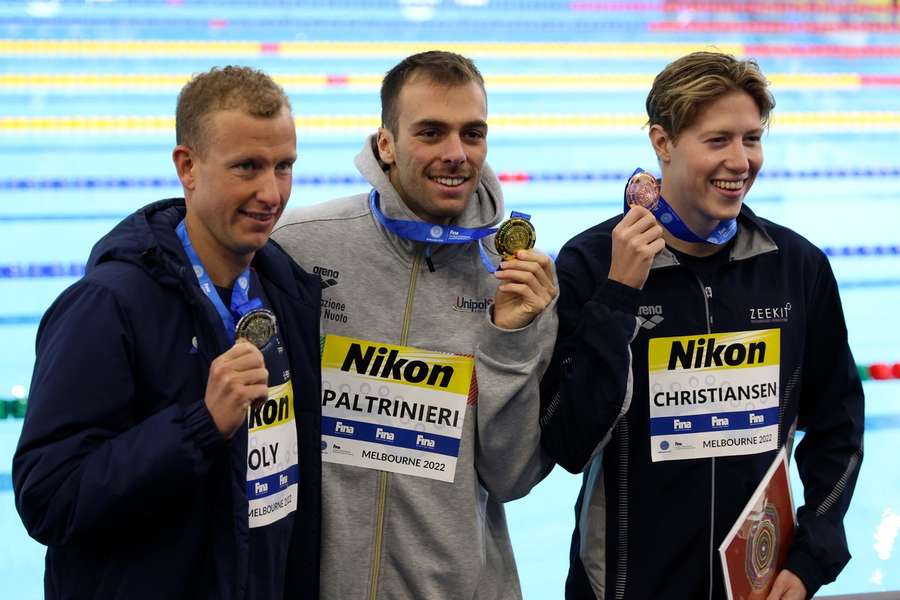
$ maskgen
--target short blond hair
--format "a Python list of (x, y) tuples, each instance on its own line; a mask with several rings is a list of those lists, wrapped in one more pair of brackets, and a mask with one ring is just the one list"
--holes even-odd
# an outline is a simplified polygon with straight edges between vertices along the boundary
[(178, 97), (176, 112), (176, 144), (187, 146), (200, 153), (204, 152), (207, 141), (206, 120), (211, 113), (221, 110), (240, 109), (255, 117), (272, 118), (278, 115), (283, 108), (292, 109), (285, 91), (264, 72), (247, 67), (227, 66), (221, 69), (215, 67), (206, 72), (194, 76), (182, 89)]
[(746, 92), (755, 102), (760, 112), (762, 127), (767, 127), (770, 114), (775, 105), (775, 100), (768, 87), (768, 82), (753, 59), (739, 60), (728, 54), (713, 52), (694, 52), (678, 59), (668, 65), (656, 77), (646, 100), (648, 119), (647, 126), (660, 125), (675, 141), (682, 131), (693, 124), (704, 107), (723, 96), (736, 91)]

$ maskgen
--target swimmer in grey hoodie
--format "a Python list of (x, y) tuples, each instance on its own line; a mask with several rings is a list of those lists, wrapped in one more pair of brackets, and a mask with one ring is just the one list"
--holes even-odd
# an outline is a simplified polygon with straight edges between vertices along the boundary
[[(504, 208), (499, 181), (485, 161), (487, 149), (486, 97), (481, 75), (470, 60), (452, 53), (432, 51), (408, 57), (389, 72), (382, 85), (382, 128), (367, 140), (354, 163), (374, 190), (287, 213), (272, 235), (296, 261), (322, 278), (323, 386), (323, 516), (321, 590), (322, 599), (519, 599), (521, 593), (502, 503), (525, 496), (553, 467), (539, 443), (539, 381), (550, 359), (556, 334), (556, 280), (551, 259), (536, 251), (523, 249), (507, 259), (493, 253), (493, 235), (473, 241), (503, 218)], [(455, 379), (474, 365), (474, 377)], [(485, 263), (503, 266), (492, 275)], [(448, 244), (455, 237), (471, 241)]]

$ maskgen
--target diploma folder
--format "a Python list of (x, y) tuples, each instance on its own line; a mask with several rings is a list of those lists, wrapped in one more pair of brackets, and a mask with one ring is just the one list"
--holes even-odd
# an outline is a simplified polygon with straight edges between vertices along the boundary
[(792, 542), (796, 524), (790, 482), (786, 448), (782, 447), (760, 483), (719, 548), (728, 600), (765, 600), (778, 574), (782, 569)]

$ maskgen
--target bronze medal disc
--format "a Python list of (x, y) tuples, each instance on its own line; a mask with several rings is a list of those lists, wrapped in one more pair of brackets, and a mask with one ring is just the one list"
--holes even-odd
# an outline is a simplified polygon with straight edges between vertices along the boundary
[(660, 189), (658, 180), (650, 174), (646, 172), (642, 172), (634, 175), (628, 182), (625, 193), (626, 200), (629, 206), (638, 205), (652, 211), (659, 205)]
[(499, 254), (505, 257), (514, 256), (518, 250), (529, 249), (534, 247), (536, 240), (536, 232), (534, 227), (530, 221), (518, 217), (514, 217), (501, 224), (495, 236), (495, 246)]
[(236, 327), (235, 334), (236, 339), (242, 338), (247, 340), (261, 350), (267, 346), (274, 338), (277, 330), (275, 316), (271, 311), (263, 309), (259, 309), (250, 312), (242, 316)]

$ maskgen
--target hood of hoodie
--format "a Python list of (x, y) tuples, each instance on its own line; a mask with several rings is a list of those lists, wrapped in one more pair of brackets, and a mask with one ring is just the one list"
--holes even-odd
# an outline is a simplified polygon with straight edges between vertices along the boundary
[(145, 270), (161, 283), (175, 285), (181, 280), (187, 259), (179, 240), (175, 234), (175, 229), (187, 212), (183, 198), (173, 198), (155, 202), (140, 209), (125, 218), (95, 244), (90, 254), (86, 267), (86, 275), (105, 262), (114, 261), (129, 262)]
[[(380, 195), (379, 207), (385, 215), (391, 218), (415, 221), (421, 221), (404, 202), (393, 186), (384, 167), (377, 154), (376, 143), (376, 135), (367, 138), (360, 153), (356, 157), (354, 163), (358, 170)], [(482, 167), (480, 180), (473, 196), (467, 204), (462, 214), (452, 220), (450, 224), (462, 227), (473, 228), (491, 227), (499, 223), (503, 216), (504, 210), (503, 196), (499, 181), (490, 166), (486, 162)]]
[[(86, 266), (86, 276), (103, 263), (114, 261), (128, 262), (141, 268), (162, 285), (198, 287), (195, 277), (189, 268), (190, 262), (175, 231), (178, 224), (186, 217), (186, 207), (184, 198), (172, 198), (151, 203), (125, 218), (94, 245)], [(317, 308), (319, 304), (319, 278), (303, 272), (271, 238), (265, 246), (255, 252), (252, 263), (253, 268), (266, 277), (270, 285), (277, 287), (291, 298)], [(297, 285), (297, 281), (314, 282), (312, 287)]]

